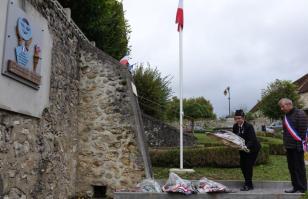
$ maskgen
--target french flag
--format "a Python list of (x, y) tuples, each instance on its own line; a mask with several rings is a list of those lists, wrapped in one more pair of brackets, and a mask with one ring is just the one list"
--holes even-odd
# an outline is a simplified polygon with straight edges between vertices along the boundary
[(179, 0), (179, 3), (176, 15), (176, 22), (178, 25), (178, 32), (181, 32), (183, 29), (184, 23), (184, 19), (183, 4), (183, 0)]
[(128, 65), (129, 64), (128, 60), (128, 56), (126, 54), (119, 62), (121, 63), (119, 64)]

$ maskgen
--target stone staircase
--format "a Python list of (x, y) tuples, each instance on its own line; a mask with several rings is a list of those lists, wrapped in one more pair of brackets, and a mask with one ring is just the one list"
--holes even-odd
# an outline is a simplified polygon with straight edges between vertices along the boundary
[[(290, 190), (291, 186), (290, 182), (284, 181), (258, 181), (254, 182), (255, 189), (250, 191), (243, 192), (239, 190), (243, 183), (239, 181), (216, 181), (223, 184), (229, 188), (234, 192), (232, 193), (223, 193), (201, 194), (196, 194), (187, 196), (179, 194), (157, 193), (143, 193), (121, 192), (114, 192), (114, 199), (185, 199), (183, 198), (190, 199), (234, 199), (277, 199), (299, 199), (303, 194), (299, 193), (289, 194), (284, 193), (285, 188)], [(192, 183), (196, 183), (195, 181)]]

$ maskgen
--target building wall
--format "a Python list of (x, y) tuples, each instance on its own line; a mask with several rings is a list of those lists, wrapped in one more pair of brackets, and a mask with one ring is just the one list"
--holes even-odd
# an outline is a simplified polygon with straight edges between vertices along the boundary
[(302, 108), (307, 111), (308, 111), (308, 92), (300, 94), (300, 99), (303, 103), (304, 107)]

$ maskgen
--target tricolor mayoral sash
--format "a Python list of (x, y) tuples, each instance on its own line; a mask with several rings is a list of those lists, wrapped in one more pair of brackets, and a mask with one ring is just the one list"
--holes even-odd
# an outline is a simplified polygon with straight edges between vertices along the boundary
[(308, 128), (306, 131), (305, 138), (304, 140), (300, 137), (298, 132), (291, 126), (286, 116), (284, 116), (284, 125), (286, 128), (288, 132), (294, 139), (295, 140), (302, 143), (304, 152), (308, 151), (307, 140), (308, 142)]

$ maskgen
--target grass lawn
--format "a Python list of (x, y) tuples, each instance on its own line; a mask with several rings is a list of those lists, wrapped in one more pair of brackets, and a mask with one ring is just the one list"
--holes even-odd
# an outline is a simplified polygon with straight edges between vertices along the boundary
[[(254, 167), (254, 175), (253, 180), (266, 180), (281, 181), (290, 180), (290, 178), (287, 166), (286, 157), (277, 155), (271, 155), (269, 163), (264, 165), (259, 165)], [(206, 168), (193, 168), (196, 172), (192, 174), (179, 175), (184, 178), (193, 180), (194, 179), (199, 179), (202, 177), (206, 177), (213, 180), (243, 180), (243, 177), (240, 168), (217, 168), (210, 167)], [(157, 179), (167, 179), (169, 174), (169, 168), (154, 167), (153, 169), (154, 173), (154, 177)]]
[[(257, 180), (290, 181), (290, 178), (288, 170), (286, 156), (282, 155), (270, 155), (269, 163), (260, 165), (254, 167), (254, 173), (253, 180)], [(192, 174), (181, 175), (181, 177), (188, 179), (199, 179), (202, 177), (206, 177), (213, 180), (243, 180), (243, 176), (241, 172), (240, 168), (221, 168), (206, 167), (202, 168), (193, 168), (196, 172)], [(197, 133), (193, 134), (197, 137), (197, 142), (199, 145), (208, 144), (220, 144), (220, 142), (214, 138), (207, 136), (203, 133)], [(153, 169), (155, 179), (167, 179), (169, 174), (169, 168), (155, 167)], [(268, 137), (260, 137), (262, 138), (261, 142), (268, 141), (274, 143), (278, 143), (282, 142), (281, 139), (274, 138)]]

